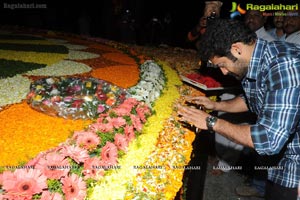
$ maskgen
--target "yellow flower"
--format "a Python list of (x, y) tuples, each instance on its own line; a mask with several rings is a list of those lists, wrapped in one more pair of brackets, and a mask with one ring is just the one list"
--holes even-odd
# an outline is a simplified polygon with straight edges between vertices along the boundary
[(68, 54), (49, 53), (35, 52), (18, 51), (8, 50), (0, 50), (0, 59), (14, 60), (26, 62), (30, 62), (34, 63), (50, 65), (55, 63), (66, 58)]
[(89, 80), (87, 83), (86, 81), (86, 87), (89, 88), (93, 85), (92, 84)]
[(34, 101), (38, 101), (38, 102), (42, 101), (42, 96), (40, 95), (36, 95), (33, 99)]
[(38, 85), (37, 84), (36, 89), (39, 90), (43, 89), (43, 86), (42, 85)]

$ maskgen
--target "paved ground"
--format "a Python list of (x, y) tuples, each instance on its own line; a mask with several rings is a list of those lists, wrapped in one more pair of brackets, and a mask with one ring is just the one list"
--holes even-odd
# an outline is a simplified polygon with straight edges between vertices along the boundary
[(183, 199), (190, 200), (263, 200), (262, 198), (248, 197), (241, 197), (236, 194), (235, 190), (236, 186), (245, 185), (249, 182), (251, 176), (246, 172), (239, 170), (233, 170), (226, 173), (219, 174), (215, 167), (217, 161), (215, 153), (214, 144), (214, 135), (210, 133), (199, 133), (202, 135), (197, 135), (196, 139), (194, 142), (194, 151), (192, 160), (190, 165), (199, 166), (201, 167), (201, 170), (192, 170), (187, 173), (188, 180), (186, 184), (187, 188), (186, 195)]
[(246, 185), (247, 179), (247, 175), (241, 173), (233, 170), (229, 172), (221, 174), (222, 175), (213, 175), (215, 170), (216, 171), (211, 163), (208, 163), (205, 180), (203, 196), (203, 200), (262, 200), (262, 198), (248, 197), (242, 197), (238, 196), (235, 192), (235, 188), (241, 185)]

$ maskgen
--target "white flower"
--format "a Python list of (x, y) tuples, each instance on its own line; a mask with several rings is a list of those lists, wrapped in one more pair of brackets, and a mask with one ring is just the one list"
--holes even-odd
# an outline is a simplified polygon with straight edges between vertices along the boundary
[(56, 95), (60, 94), (59, 90), (55, 89), (54, 89), (50, 92), (50, 95), (54, 96), (52, 95)]
[(15, 103), (18, 103), (25, 99), (28, 92), (29, 92), (30, 84), (31, 83), (29, 79), (20, 75), (16, 75), (16, 76), (9, 78), (4, 79), (0, 79), (0, 107), (3, 106)]
[(69, 50), (68, 59), (73, 60), (79, 60), (90, 59), (99, 57), (99, 55), (97, 54), (86, 52), (73, 50)]
[(153, 61), (149, 60), (140, 66), (140, 80), (138, 84), (128, 89), (128, 90), (131, 95), (131, 97), (135, 98), (140, 101), (142, 100), (146, 102), (151, 107), (151, 103), (155, 101), (160, 95), (162, 90), (163, 90), (165, 83), (165, 78), (164, 73), (160, 66), (158, 65)]
[(46, 80), (47, 84), (51, 85), (56, 82), (54, 80), (53, 78), (47, 78)]
[(72, 50), (83, 50), (89, 48), (87, 46), (79, 45), (72, 44), (66, 43), (65, 44), (61, 44), (63, 45), (69, 49)]

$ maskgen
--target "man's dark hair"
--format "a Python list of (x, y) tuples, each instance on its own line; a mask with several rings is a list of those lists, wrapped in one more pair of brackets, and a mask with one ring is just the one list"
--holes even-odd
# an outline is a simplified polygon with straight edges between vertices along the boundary
[(247, 27), (241, 22), (237, 20), (225, 19), (215, 19), (209, 23), (207, 28), (205, 32), (201, 38), (198, 49), (200, 58), (203, 61), (207, 61), (211, 58), (215, 56), (221, 57), (225, 56), (234, 61), (237, 59), (231, 54), (231, 45), (237, 42), (241, 42), (245, 44), (252, 44), (257, 38), (256, 34)]

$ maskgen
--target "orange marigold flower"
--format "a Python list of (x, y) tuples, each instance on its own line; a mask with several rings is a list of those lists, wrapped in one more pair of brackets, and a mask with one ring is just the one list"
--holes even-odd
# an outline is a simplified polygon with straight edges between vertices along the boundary
[(119, 87), (128, 88), (133, 86), (136, 85), (139, 79), (139, 70), (137, 65), (135, 64), (136, 65), (125, 66), (127, 65), (112, 66), (96, 69), (91, 73), (92, 77), (98, 78), (113, 83)]
[(37, 111), (33, 110), (27, 103), (23, 102), (23, 103), (13, 105), (6, 109), (0, 112), (0, 125), (1, 129), (0, 131), (1, 135), (0, 144), (0, 166), (12, 165), (14, 166), (18, 165), (22, 162), (26, 162), (28, 161), (42, 151), (44, 151), (56, 146), (64, 141), (76, 130), (81, 130), (92, 122), (90, 121), (86, 120), (68, 120), (63, 118), (53, 117)]
[(105, 59), (121, 63), (122, 64), (132, 65), (136, 64), (135, 60), (127, 55), (122, 53), (105, 53), (107, 54), (103, 54), (103, 56)]

